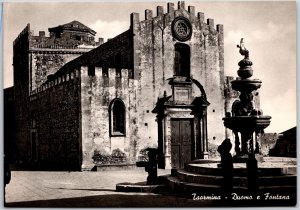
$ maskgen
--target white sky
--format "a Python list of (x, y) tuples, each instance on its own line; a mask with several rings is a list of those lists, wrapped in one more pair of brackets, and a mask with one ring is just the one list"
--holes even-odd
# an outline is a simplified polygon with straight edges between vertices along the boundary
[[(254, 73), (253, 77), (262, 80), (261, 95), (261, 107), (266, 115), (272, 115), (271, 125), (264, 131), (269, 132), (281, 132), (290, 128), (296, 126), (296, 2), (229, 2), (191, 2), (185, 1), (186, 10), (188, 5), (195, 6), (195, 12), (205, 12), (205, 18), (213, 18), (215, 25), (224, 24), (225, 39), (225, 75), (237, 77), (238, 63), (242, 58), (236, 46), (242, 37), (245, 39), (247, 49), (250, 51), (250, 58), (253, 62)], [(152, 9), (154, 17), (156, 13), (156, 6), (164, 6), (165, 12), (167, 11), (167, 2), (142, 2), (86, 3), (17, 3), (4, 3), (3, 21), (4, 42), (3, 46), (4, 54), (4, 88), (13, 86), (12, 61), (12, 53), (13, 41), (28, 23), (38, 36), (38, 31), (45, 31), (48, 37), (48, 28), (56, 26), (77, 20), (96, 31), (96, 39), (100, 37), (111, 38), (128, 29), (130, 21), (130, 13), (135, 12), (140, 13), (140, 20), (144, 20), (144, 9)], [(174, 5), (177, 9), (177, 0)]]

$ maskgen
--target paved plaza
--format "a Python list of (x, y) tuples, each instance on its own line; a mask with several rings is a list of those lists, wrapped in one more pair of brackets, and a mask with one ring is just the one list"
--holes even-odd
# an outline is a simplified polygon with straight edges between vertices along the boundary
[[(177, 207), (200, 206), (208, 206), (208, 202), (195, 201), (191, 198), (183, 198), (167, 195), (162, 195), (150, 193), (123, 193), (115, 191), (117, 183), (129, 182), (134, 183), (146, 181), (147, 173), (141, 168), (137, 168), (139, 169), (112, 171), (84, 172), (69, 172), (47, 171), (12, 171), (12, 177), (11, 181), (6, 187), (6, 206), (11, 207)], [(170, 170), (158, 170), (158, 175), (170, 174)]]
[[(32, 171), (24, 169), (20, 170), (12, 170), (11, 175), (12, 175), (10, 183), (6, 187), (6, 206), (9, 207), (98, 207), (202, 207), (235, 206), (248, 206), (257, 205), (254, 203), (243, 203), (247, 200), (237, 201), (230, 203), (225, 203), (212, 200), (194, 200), (194, 195), (175, 196), (173, 191), (161, 191), (161, 194), (137, 192), (116, 192), (116, 184), (121, 183), (138, 183), (145, 182), (148, 174), (144, 170), (144, 168), (137, 168), (128, 170), (115, 170), (91, 172), (46, 171)], [(272, 203), (267, 202), (257, 206), (265, 205), (278, 206), (284, 205), (282, 200), (272, 200)], [(171, 170), (164, 170), (158, 169), (158, 175), (167, 175), (171, 173)]]

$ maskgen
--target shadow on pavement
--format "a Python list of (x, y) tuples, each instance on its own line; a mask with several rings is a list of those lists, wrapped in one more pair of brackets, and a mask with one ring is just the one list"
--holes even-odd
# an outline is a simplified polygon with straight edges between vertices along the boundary
[(187, 198), (167, 195), (149, 194), (140, 195), (134, 194), (129, 195), (127, 194), (110, 194), (106, 195), (99, 195), (95, 196), (79, 197), (59, 199), (43, 200), (33, 201), (19, 202), (7, 203), (4, 207), (58, 207), (56, 208), (65, 207), (246, 207), (281, 206), (292, 206), (297, 205), (295, 201), (286, 202), (278, 201), (267, 202), (239, 201), (234, 201), (226, 202), (210, 200), (193, 200), (192, 196)]
[(81, 169), (79, 167), (75, 166), (61, 166), (46, 164), (42, 165), (38, 164), (22, 163), (17, 164), (15, 163), (11, 163), (10, 166), (11, 171), (47, 171), (51, 172), (51, 171), (55, 172), (60, 171), (70, 172), (77, 171), (81, 171)]
[(171, 196), (166, 196), (153, 194), (141, 195), (130, 195), (110, 194), (108, 195), (93, 196), (59, 199), (47, 200), (31, 201), (21, 202), (7, 203), (4, 207), (207, 207), (211, 207), (216, 205), (213, 201), (193, 201), (192, 196), (190, 199)]
[(65, 188), (61, 187), (57, 188), (47, 187), (45, 188), (54, 189), (67, 190), (71, 190), (86, 191), (106, 191), (115, 192), (115, 190), (111, 189), (102, 189), (104, 188), (98, 189), (93, 189), (95, 188), (91, 189), (76, 188)]

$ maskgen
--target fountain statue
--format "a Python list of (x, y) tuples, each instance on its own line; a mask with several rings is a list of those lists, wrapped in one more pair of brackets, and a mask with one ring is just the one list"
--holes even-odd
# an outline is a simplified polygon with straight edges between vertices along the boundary
[(235, 80), (231, 82), (233, 89), (240, 92), (239, 99), (235, 101), (232, 105), (231, 113), (226, 113), (226, 117), (223, 119), (225, 127), (232, 130), (235, 137), (235, 159), (244, 159), (245, 162), (250, 154), (255, 156), (255, 153), (259, 151), (259, 146), (255, 139), (255, 134), (262, 132), (265, 128), (269, 126), (271, 117), (269, 116), (264, 116), (262, 110), (255, 108), (254, 97), (257, 91), (261, 86), (261, 81), (257, 79), (251, 79), (253, 73), (252, 66), (252, 62), (249, 58), (249, 52), (245, 46), (244, 39), (242, 38), (239, 45), (236, 46), (240, 49), (239, 53), (245, 57), (238, 64), (240, 68), (237, 72), (239, 77)]

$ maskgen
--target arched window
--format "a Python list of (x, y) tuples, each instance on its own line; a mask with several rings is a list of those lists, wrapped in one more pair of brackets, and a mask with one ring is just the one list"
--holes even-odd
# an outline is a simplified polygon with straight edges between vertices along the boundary
[(175, 76), (181, 76), (190, 77), (190, 48), (188, 45), (180, 43), (176, 43), (178, 44), (175, 44), (175, 48), (174, 67), (174, 72)]
[(110, 118), (110, 135), (113, 136), (125, 136), (126, 131), (125, 126), (126, 117), (125, 116), (125, 106), (122, 100), (117, 98), (111, 102), (109, 110)]

